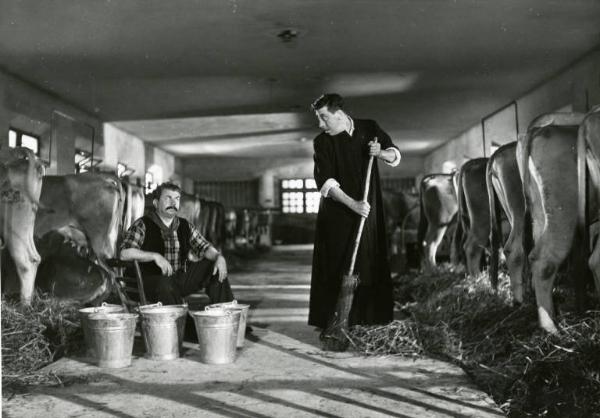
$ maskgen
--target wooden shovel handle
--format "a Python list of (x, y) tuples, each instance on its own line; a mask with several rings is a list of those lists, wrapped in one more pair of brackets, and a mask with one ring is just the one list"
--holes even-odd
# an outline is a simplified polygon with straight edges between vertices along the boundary
[[(348, 276), (353, 275), (358, 250), (366, 218), (361, 216), (358, 229), (355, 240), (354, 245), (352, 256), (350, 264), (348, 271)], [(362, 202), (368, 202), (368, 197), (370, 185), (371, 174), (374, 157), (370, 155), (369, 159), (365, 181), (363, 197)], [(374, 141), (376, 142), (379, 140), (375, 136)]]

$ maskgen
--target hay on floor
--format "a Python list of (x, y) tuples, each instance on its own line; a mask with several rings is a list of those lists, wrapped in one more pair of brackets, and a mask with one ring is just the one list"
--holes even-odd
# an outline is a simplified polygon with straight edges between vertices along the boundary
[(351, 328), (348, 336), (353, 348), (367, 355), (394, 354), (413, 356), (423, 353), (449, 359), (463, 368), (483, 390), (490, 394), (509, 416), (600, 416), (600, 311), (594, 310), (581, 314), (567, 313), (559, 318), (560, 334), (551, 336), (538, 328), (535, 306), (513, 306), (507, 275), (502, 275), (498, 291), (492, 291), (486, 273), (476, 277), (465, 277), (464, 273), (445, 266), (435, 275), (413, 274), (399, 277), (395, 284), (396, 307), (411, 316), (403, 321), (395, 321), (385, 326)]
[(60, 377), (50, 372), (39, 372), (40, 369), (61, 357), (81, 350), (83, 346), (83, 335), (80, 326), (78, 310), (79, 306), (72, 304), (64, 303), (46, 295), (35, 295), (30, 306), (24, 306), (3, 296), (1, 302), (2, 350), (2, 375), (3, 395), (8, 396), (15, 391), (19, 391), (30, 385), (62, 383)]

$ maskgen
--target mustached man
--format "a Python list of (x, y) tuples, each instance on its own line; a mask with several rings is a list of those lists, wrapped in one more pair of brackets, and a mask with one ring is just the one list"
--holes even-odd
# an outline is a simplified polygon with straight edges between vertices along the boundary
[(164, 305), (183, 304), (183, 298), (203, 288), (210, 299), (210, 303), (219, 303), (233, 301), (233, 296), (227, 276), (227, 263), (222, 254), (202, 236), (196, 227), (177, 215), (180, 207), (181, 188), (174, 183), (163, 183), (154, 190), (153, 197), (153, 211), (134, 222), (124, 236), (120, 249), (120, 259), (127, 261), (135, 260), (139, 262), (148, 303), (160, 302)]

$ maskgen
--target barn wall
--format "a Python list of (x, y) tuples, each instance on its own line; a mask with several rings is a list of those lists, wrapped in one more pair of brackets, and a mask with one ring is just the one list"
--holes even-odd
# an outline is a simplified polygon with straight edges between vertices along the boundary
[[(65, 174), (74, 172), (74, 151), (76, 147), (92, 151), (96, 154), (102, 151), (103, 141), (102, 123), (98, 118), (83, 111), (56, 96), (20, 79), (13, 75), (0, 70), (0, 132), (6, 132), (11, 127), (40, 137), (40, 157), (50, 163), (47, 174)], [(7, 136), (3, 134), (0, 140), (0, 146), (8, 146)]]
[(452, 168), (457, 168), (466, 160), (483, 156), (483, 146), (481, 126), (479, 124), (468, 129), (464, 132), (446, 143), (427, 156), (424, 161), (424, 165), (425, 173), (442, 172), (450, 172)]
[[(596, 50), (584, 56), (562, 72), (551, 78), (542, 82), (515, 100), (516, 106), (516, 116), (509, 117), (511, 109), (507, 109), (489, 117), (485, 122), (486, 127), (492, 126), (496, 138), (500, 138), (500, 142), (506, 142), (501, 138), (513, 138), (515, 133), (515, 127), (518, 122), (518, 133), (525, 133), (530, 122), (542, 113), (557, 111), (575, 111), (584, 112), (594, 105), (600, 103), (600, 51)], [(445, 161), (459, 166), (467, 159), (483, 156), (483, 146), (482, 124), (478, 123), (456, 137), (451, 139), (445, 144), (426, 156), (424, 166), (424, 173), (448, 171), (451, 164), (444, 165)], [(490, 131), (486, 129), (485, 155), (490, 156), (491, 144)]]
[(517, 101), (518, 107), (520, 132), (526, 132), (529, 123), (538, 116), (543, 113), (555, 111), (571, 104), (573, 111), (586, 112), (592, 105), (600, 103), (600, 51), (596, 51), (582, 59), (566, 70), (521, 97)]
[(131, 169), (135, 170), (132, 177), (144, 180), (144, 175), (146, 170), (145, 151), (145, 144), (141, 139), (106, 122), (104, 125), (104, 140), (105, 144), (104, 155), (104, 164), (116, 170), (117, 163), (121, 163), (126, 165)]

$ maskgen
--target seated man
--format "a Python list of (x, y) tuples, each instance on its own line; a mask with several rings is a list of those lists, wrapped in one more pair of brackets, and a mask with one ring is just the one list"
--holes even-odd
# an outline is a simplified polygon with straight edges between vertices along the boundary
[[(180, 203), (181, 189), (173, 183), (163, 183), (154, 191), (153, 198), (154, 210), (134, 222), (124, 236), (120, 249), (120, 259), (127, 261), (137, 260), (140, 264), (145, 291), (148, 303), (161, 302), (165, 305), (182, 303), (184, 297), (204, 287), (211, 303), (219, 303), (233, 301), (233, 296), (227, 277), (227, 267), (225, 259), (219, 251), (201, 235), (196, 227), (177, 215)], [(192, 256), (199, 261), (191, 261)]]

